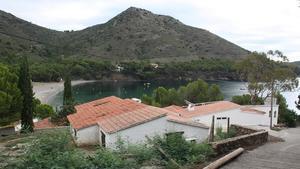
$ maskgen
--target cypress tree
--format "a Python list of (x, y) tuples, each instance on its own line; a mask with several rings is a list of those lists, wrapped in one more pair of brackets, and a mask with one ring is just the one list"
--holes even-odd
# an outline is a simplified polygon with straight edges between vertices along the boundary
[(63, 106), (61, 111), (60, 112), (60, 117), (65, 117), (70, 114), (75, 113), (76, 109), (75, 111), (74, 104), (74, 100), (72, 94), (72, 92), (71, 79), (69, 74), (68, 73), (65, 77), (64, 87), (63, 100)]
[(64, 85), (63, 101), (63, 104), (64, 106), (68, 105), (73, 104), (74, 100), (72, 94), (72, 92), (71, 79), (69, 75), (66, 75)]
[(34, 127), (33, 120), (33, 111), (34, 107), (33, 102), (33, 92), (32, 88), (31, 79), (27, 57), (23, 57), (22, 64), (21, 62), (19, 73), (19, 81), (18, 86), (20, 89), (21, 93), (23, 97), (23, 105), (21, 113), (21, 133), (29, 132), (33, 132), (33, 125)]

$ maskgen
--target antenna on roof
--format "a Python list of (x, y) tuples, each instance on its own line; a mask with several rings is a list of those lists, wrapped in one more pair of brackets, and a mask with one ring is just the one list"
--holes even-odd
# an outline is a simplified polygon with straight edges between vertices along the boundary
[(187, 105), (188, 103), (188, 108), (187, 106), (188, 111), (193, 111), (194, 109), (195, 104), (187, 100), (184, 100)]

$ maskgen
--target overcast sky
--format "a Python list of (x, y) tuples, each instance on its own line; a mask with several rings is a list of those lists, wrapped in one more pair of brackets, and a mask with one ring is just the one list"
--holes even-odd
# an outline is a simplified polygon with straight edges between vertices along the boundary
[(289, 57), (290, 61), (300, 60), (300, 2), (297, 0), (0, 0), (0, 9), (13, 14), (21, 18), (36, 24), (49, 28), (59, 30), (79, 30), (97, 24), (104, 23), (119, 13), (131, 6), (147, 9), (155, 13), (160, 14), (169, 15), (188, 25), (206, 29), (218, 35), (251, 51), (266, 51), (270, 49), (277, 49), (282, 51)]

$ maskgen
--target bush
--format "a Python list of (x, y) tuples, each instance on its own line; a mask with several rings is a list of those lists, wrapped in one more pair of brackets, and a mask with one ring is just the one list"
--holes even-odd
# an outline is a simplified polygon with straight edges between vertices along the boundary
[(71, 137), (68, 131), (63, 131), (56, 130), (41, 134), (37, 139), (33, 140), (31, 144), (26, 151), (25, 155), (21, 157), (21, 159), (13, 163), (8, 165), (8, 168), (18, 169), (31, 168), (35, 169), (42, 168), (46, 169), (49, 168), (86, 168), (87, 162), (82, 154), (76, 150), (71, 141)]
[(236, 136), (236, 131), (235, 129), (231, 127), (229, 128), (229, 132), (227, 133), (228, 132), (223, 132), (223, 128), (222, 127), (218, 127), (216, 130), (215, 140), (222, 140)]
[(135, 162), (124, 159), (122, 159), (120, 154), (118, 154), (115, 152), (103, 149), (100, 149), (96, 154), (94, 157), (89, 157), (89, 163), (90, 163), (88, 168), (99, 169), (131, 169), (138, 168)]
[(172, 159), (176, 160), (179, 164), (183, 165), (188, 164), (192, 164), (199, 163), (203, 162), (208, 159), (213, 155), (214, 155), (214, 151), (211, 146), (205, 143), (199, 144), (191, 142), (187, 142), (184, 138), (181, 133), (172, 133), (162, 138), (160, 137), (155, 137), (154, 142), (164, 150), (167, 154), (171, 156)]
[(232, 98), (232, 102), (236, 103), (240, 105), (260, 105), (264, 104), (264, 102), (262, 98), (258, 97), (252, 101), (251, 100), (251, 95), (247, 94), (245, 94), (241, 96), (233, 96)]
[(279, 93), (278, 92), (276, 96), (277, 100), (277, 104), (279, 105), (279, 110), (278, 115), (279, 115), (278, 119), (279, 123), (284, 123), (289, 127), (296, 127), (297, 115), (295, 111), (288, 109), (288, 106), (285, 98)]
[(52, 107), (52, 106), (45, 104), (40, 104), (36, 106), (35, 109), (34, 116), (39, 118), (42, 119), (53, 116), (55, 113)]
[(171, 105), (184, 105), (185, 103), (184, 99), (194, 103), (213, 101), (223, 100), (223, 95), (218, 85), (213, 84), (210, 86), (204, 81), (200, 79), (199, 80), (192, 82), (188, 83), (186, 86), (182, 86), (177, 90), (173, 88), (169, 89), (167, 89), (163, 87), (159, 87), (153, 91), (151, 96), (145, 95), (141, 98), (143, 103), (152, 105), (154, 106), (163, 107)]

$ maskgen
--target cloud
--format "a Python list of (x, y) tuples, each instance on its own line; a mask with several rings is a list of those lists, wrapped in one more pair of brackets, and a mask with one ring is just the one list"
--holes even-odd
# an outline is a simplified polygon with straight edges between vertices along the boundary
[(89, 26), (106, 22), (119, 13), (131, 6), (141, 7), (149, 10), (155, 13), (173, 16), (188, 25), (206, 29), (249, 50), (264, 51), (271, 49), (278, 49), (282, 51), (289, 57), (291, 61), (300, 60), (300, 13), (299, 2), (296, 0), (223, 0), (155, 0), (148, 1), (144, 0), (38, 0), (18, 0), (10, 1), (0, 0), (0, 9), (12, 13), (17, 16), (42, 26), (58, 30), (77, 30), (85, 28)]

